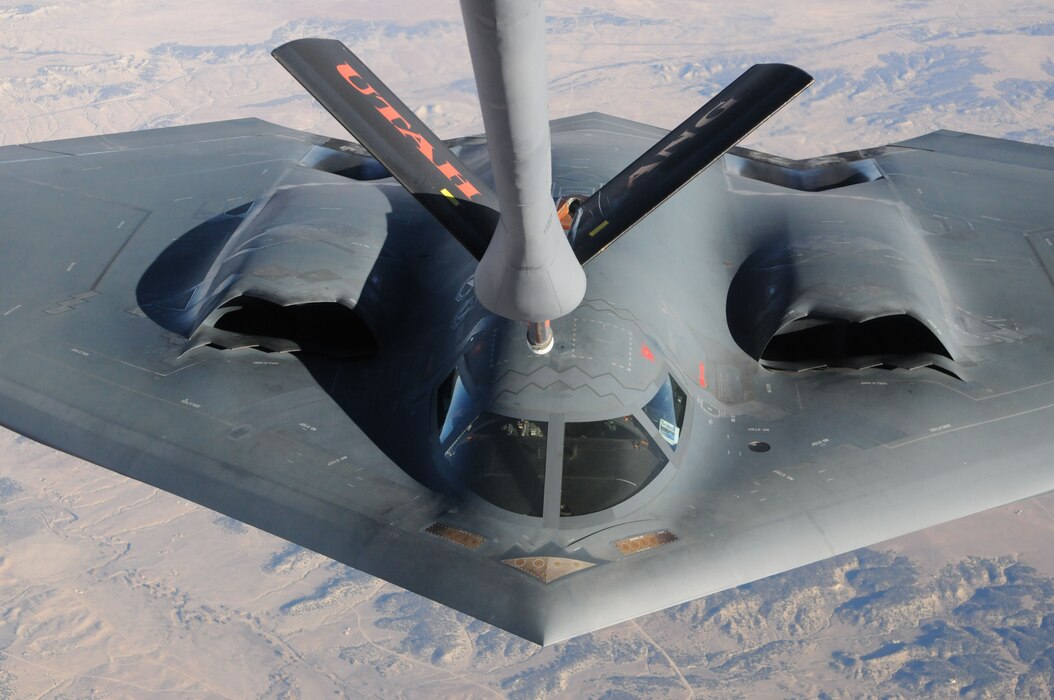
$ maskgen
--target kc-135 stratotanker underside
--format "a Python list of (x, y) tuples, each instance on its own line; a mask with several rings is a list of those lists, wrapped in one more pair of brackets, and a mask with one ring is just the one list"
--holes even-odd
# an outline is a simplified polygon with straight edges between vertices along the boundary
[(502, 13), (528, 4), (463, 2), (488, 134), (441, 142), (349, 51), (336, 41), (300, 39), (274, 54), (363, 144), (332, 140), (251, 119), (0, 148), (0, 422), (34, 439), (232, 516), (543, 645), (820, 559), (1054, 488), (1054, 347), (1054, 149), (944, 131), (879, 148), (794, 162), (733, 145), (807, 85), (809, 76), (791, 66), (756, 66), (672, 132), (596, 113), (538, 123), (521, 59), (537, 49), (507, 39), (531, 34)]

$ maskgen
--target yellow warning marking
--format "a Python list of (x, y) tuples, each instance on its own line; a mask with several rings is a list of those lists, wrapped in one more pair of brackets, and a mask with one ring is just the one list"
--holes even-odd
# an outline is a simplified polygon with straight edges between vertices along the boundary
[(443, 188), (439, 191), (447, 198), (456, 206), (458, 206), (458, 202), (455, 196), (446, 188)]
[(606, 220), (589, 232), (588, 237), (592, 237), (602, 230), (610, 223)]

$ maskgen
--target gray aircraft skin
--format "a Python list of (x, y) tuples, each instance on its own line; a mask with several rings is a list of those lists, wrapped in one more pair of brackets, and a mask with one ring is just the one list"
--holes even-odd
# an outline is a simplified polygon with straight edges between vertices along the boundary
[[(0, 423), (26, 436), (241, 520), (540, 644), (549, 644), (782, 571), (1054, 488), (1054, 347), (1054, 149), (944, 131), (870, 150), (795, 161), (735, 147), (588, 262), (583, 303), (551, 323), (556, 343), (547, 355), (530, 351), (522, 324), (494, 315), (475, 299), (476, 260), (372, 155), (355, 145), (248, 119), (0, 148)], [(551, 121), (552, 197), (590, 196), (668, 133), (657, 128), (595, 113)], [(468, 137), (446, 142), (471, 173), (494, 186), (486, 138)]]

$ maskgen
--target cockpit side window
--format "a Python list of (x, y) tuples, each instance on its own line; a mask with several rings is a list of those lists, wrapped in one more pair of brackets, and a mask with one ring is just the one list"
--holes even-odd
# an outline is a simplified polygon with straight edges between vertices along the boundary
[(454, 384), (457, 377), (457, 372), (453, 370), (440, 385), (437, 392), (437, 430), (443, 431), (446, 420), (452, 400)]
[(667, 462), (665, 455), (642, 425), (632, 416), (597, 421), (566, 424), (560, 510), (561, 516), (573, 516), (597, 512), (611, 507), (629, 498), (645, 487), (658, 473)]
[(457, 372), (452, 372), (439, 388), (438, 399), (438, 420), (440, 427), (440, 443), (444, 445), (452, 435), (462, 430), (475, 415), (475, 409), (470, 396)]
[(648, 404), (642, 408), (644, 412), (657, 428), (662, 438), (675, 450), (678, 444), (686, 410), (687, 395), (669, 374), (666, 381)]
[[(538, 517), (542, 516), (548, 426), (546, 422), (512, 418), (484, 412), (472, 421), (445, 450), (444, 454), (462, 483), (488, 502), (511, 512)], [(453, 402), (448, 417), (453, 413)]]

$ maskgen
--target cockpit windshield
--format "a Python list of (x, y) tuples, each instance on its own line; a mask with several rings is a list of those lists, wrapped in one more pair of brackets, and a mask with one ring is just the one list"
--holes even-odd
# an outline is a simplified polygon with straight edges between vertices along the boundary
[[(600, 512), (626, 501), (646, 487), (666, 465), (678, 445), (686, 413), (687, 395), (669, 375), (642, 410), (654, 427), (631, 414), (600, 420), (563, 423), (563, 449), (547, 453), (550, 422), (503, 415), (487, 410), (490, 406), (475, 398), (456, 371), (443, 382), (438, 391), (437, 412), (440, 451), (448, 466), (444, 468), (453, 483), (465, 487), (492, 504), (513, 513), (541, 517), (544, 509), (546, 468), (560, 475), (559, 515), (574, 516)], [(558, 436), (561, 422), (552, 424)], [(548, 503), (554, 514), (558, 504)], [(550, 458), (562, 454), (562, 462)]]
[(533, 516), (542, 516), (548, 424), (544, 422), (510, 418), (487, 412), (472, 421), (445, 451), (445, 455), (465, 485), (481, 497), (500, 508), (516, 513)]
[(639, 491), (653, 479), (667, 462), (665, 455), (640, 423), (632, 416), (591, 422), (567, 423), (565, 427), (560, 512), (561, 516), (572, 516), (597, 512), (613, 506), (627, 499)]

